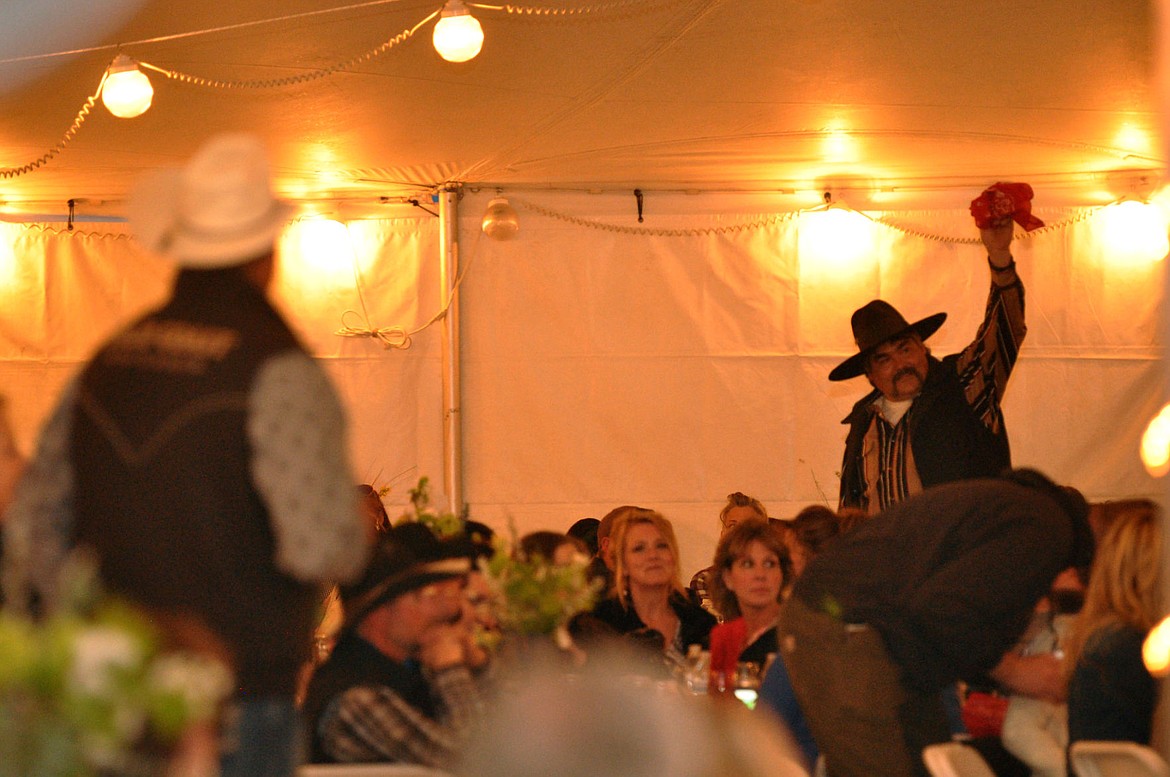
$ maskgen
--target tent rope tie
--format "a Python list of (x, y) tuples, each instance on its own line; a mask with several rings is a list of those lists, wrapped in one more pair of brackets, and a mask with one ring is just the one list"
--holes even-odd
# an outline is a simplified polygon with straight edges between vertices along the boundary
[[(472, 263), (472, 256), (462, 265), (452, 286), (446, 302), (439, 311), (423, 324), (407, 332), (404, 326), (374, 327), (371, 323), (362, 290), (362, 281), (355, 254), (353, 261), (355, 284), (361, 308), (360, 312), (350, 309), (342, 313), (342, 326), (334, 332), (336, 336), (374, 339), (381, 342), (384, 350), (395, 349), (406, 350), (412, 346), (412, 336), (425, 330), (446, 317), (456, 298), (462, 282)], [(346, 323), (347, 317), (360, 316), (363, 322), (355, 326)], [(458, 244), (455, 248), (458, 257)]]

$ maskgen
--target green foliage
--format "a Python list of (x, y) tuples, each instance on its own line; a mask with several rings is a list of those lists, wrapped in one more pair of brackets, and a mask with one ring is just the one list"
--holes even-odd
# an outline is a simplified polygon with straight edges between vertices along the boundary
[(430, 508), (430, 486), (428, 477), (422, 476), (415, 488), (409, 490), (411, 506), (396, 520), (396, 526), (411, 522), (418, 522), (427, 526), (437, 536), (441, 538), (453, 537), (463, 533), (465, 516), (458, 516), (449, 512), (443, 512)]
[(572, 616), (592, 608), (600, 589), (600, 581), (590, 581), (587, 574), (588, 560), (581, 558), (560, 567), (539, 556), (529, 559), (518, 556), (497, 536), (493, 557), (480, 560), (480, 567), (497, 599), (500, 622), (505, 630), (521, 634), (552, 634), (565, 625)]
[(62, 606), (39, 621), (8, 610), (0, 611), (0, 777), (87, 777), (103, 772), (128, 773), (138, 768), (139, 746), (146, 739), (165, 745), (173, 742), (190, 724), (211, 719), (232, 687), (231, 675), (221, 663), (201, 655), (161, 651), (158, 634), (144, 615), (127, 604), (101, 596), (92, 562), (77, 558), (68, 568), (61, 585)]

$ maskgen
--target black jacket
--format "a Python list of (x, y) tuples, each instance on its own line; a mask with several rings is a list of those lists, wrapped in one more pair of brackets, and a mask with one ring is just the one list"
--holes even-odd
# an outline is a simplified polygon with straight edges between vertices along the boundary
[[(923, 488), (964, 479), (994, 476), (1011, 467), (1010, 450), (1006, 430), (1002, 425), (998, 433), (992, 432), (968, 403), (959, 380), (956, 365), (959, 355), (955, 354), (940, 360), (929, 356), (926, 381), (907, 418), (910, 446)], [(866, 487), (864, 476), (863, 441), (876, 413), (873, 404), (881, 395), (875, 390), (859, 401), (842, 423), (850, 425), (841, 470), (840, 503), (842, 507), (865, 507)]]

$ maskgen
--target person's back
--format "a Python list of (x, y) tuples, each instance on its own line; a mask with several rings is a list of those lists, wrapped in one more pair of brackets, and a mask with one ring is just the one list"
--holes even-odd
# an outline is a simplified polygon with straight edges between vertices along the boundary
[(66, 389), (41, 435), (36, 456), (5, 519), (4, 583), (18, 606), (37, 596), (51, 607), (57, 571), (75, 545), (96, 550), (102, 583), (111, 591), (164, 616), (188, 617), (210, 628), (229, 653), (237, 675), (237, 692), (226, 721), (221, 772), (225, 777), (283, 777), (293, 772), (297, 724), (293, 695), (300, 666), (309, 655), (319, 586), (357, 574), (367, 551), (366, 530), (357, 513), (346, 447), (344, 412), (324, 372), (301, 347), (265, 295), (275, 264), (275, 243), (289, 214), (271, 192), (266, 155), (258, 138), (228, 133), (206, 143), (181, 170), (160, 170), (142, 183), (131, 204), (131, 224), (142, 247), (168, 256), (180, 267), (170, 301), (112, 338)]
[(1001, 478), (960, 481), (931, 488), (896, 505), (847, 532), (805, 568), (782, 612), (780, 642), (786, 668), (831, 776), (926, 775), (921, 753), (925, 746), (952, 739), (943, 689), (957, 680), (994, 680), (1013, 692), (1056, 694), (1058, 665), (1051, 656), (1009, 657), (1009, 649), (1023, 633), (1036, 603), (1062, 569), (1087, 563), (1093, 551), (1085, 501), (1069, 494), (1035, 471), (1017, 470)]
[[(259, 371), (281, 352), (297, 348), (292, 333), (237, 269), (181, 272), (172, 301), (159, 311), (145, 317), (102, 348), (81, 376), (73, 421), (76, 541), (98, 550), (103, 581), (113, 591), (153, 607), (197, 612), (232, 647), (241, 690), (262, 695), (290, 693), (298, 665), (308, 656), (303, 637), (312, 630), (317, 587), (295, 579), (277, 568), (275, 540), (267, 511), (249, 476), (251, 452), (247, 433), (248, 395)], [(288, 461), (289, 466), (304, 468), (309, 462)]]
[[(883, 634), (899, 664), (918, 667), (921, 681), (938, 687), (958, 677), (955, 668), (990, 668), (1024, 630), (1036, 602), (1066, 563), (1073, 541), (1068, 519), (1047, 494), (1003, 479), (976, 479), (937, 486), (906, 502), (897, 504), (836, 539), (830, 549), (810, 562), (791, 593), (811, 607), (831, 607), (846, 623), (867, 623)], [(947, 639), (929, 625), (936, 619), (945, 619)]]

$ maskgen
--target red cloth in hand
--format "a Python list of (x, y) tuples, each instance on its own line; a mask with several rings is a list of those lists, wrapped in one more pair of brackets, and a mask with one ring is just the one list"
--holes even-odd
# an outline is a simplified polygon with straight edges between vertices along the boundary
[(998, 182), (987, 189), (970, 202), (970, 211), (975, 220), (977, 227), (984, 229), (992, 226), (993, 221), (1009, 216), (1025, 230), (1030, 231), (1044, 226), (1044, 222), (1031, 214), (1032, 187), (1025, 183)]

